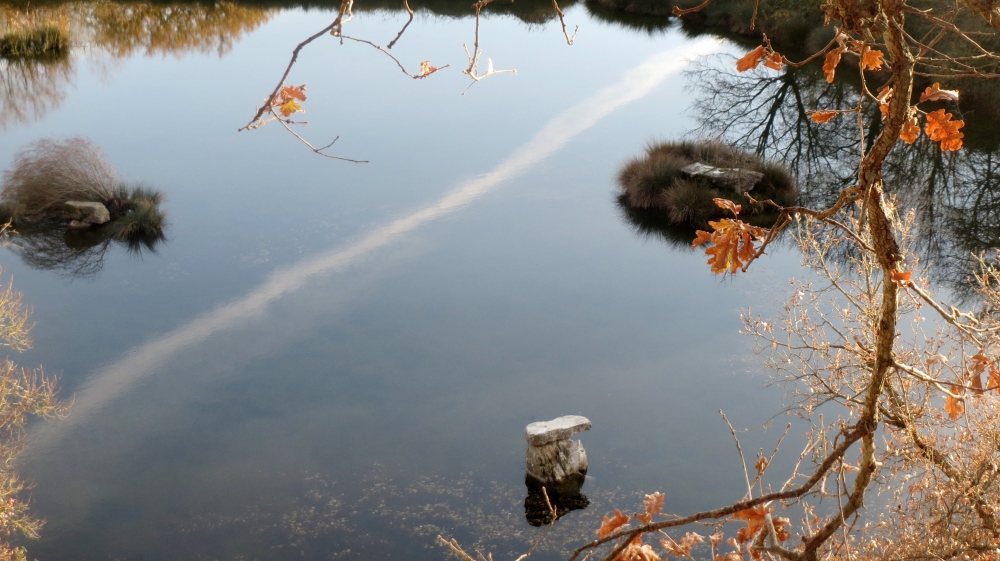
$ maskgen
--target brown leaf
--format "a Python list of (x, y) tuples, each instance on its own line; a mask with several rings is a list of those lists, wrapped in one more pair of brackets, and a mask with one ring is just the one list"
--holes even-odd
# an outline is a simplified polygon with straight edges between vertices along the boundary
[(931, 101), (939, 101), (943, 100), (954, 101), (959, 101), (959, 92), (956, 90), (942, 90), (939, 83), (935, 83), (931, 86), (926, 88), (920, 97), (920, 102)]
[(862, 48), (861, 59), (862, 68), (866, 70), (878, 70), (883, 66), (884, 60), (884, 53), (877, 49), (872, 49), (866, 45)]
[(722, 198), (713, 198), (714, 203), (719, 207), (725, 210), (729, 210), (735, 215), (733, 216), (738, 216), (742, 209), (742, 205), (737, 204), (730, 200)]
[(293, 99), (289, 99), (281, 104), (279, 108), (280, 113), (285, 117), (288, 117), (295, 113), (303, 111), (300, 105)]
[(958, 120), (952, 120), (952, 113), (946, 113), (944, 109), (940, 109), (926, 115), (927, 123), (925, 127), (925, 132), (934, 142), (940, 142), (941, 151), (957, 151), (962, 147), (963, 143), (964, 134), (959, 131), (964, 125), (964, 121)]
[(757, 68), (762, 58), (766, 57), (766, 51), (763, 45), (758, 47), (745, 55), (737, 61), (736, 67), (738, 72), (743, 72)]
[(304, 84), (300, 86), (284, 86), (281, 90), (279, 94), (283, 101), (286, 101), (290, 99), (296, 99), (300, 101), (306, 101), (306, 96), (304, 92), (306, 87)]
[(428, 59), (428, 61), (424, 61), (420, 63), (420, 76), (422, 77), (427, 76), (438, 70), (438, 68), (431, 65)]
[(628, 524), (629, 518), (628, 516), (623, 514), (617, 508), (614, 513), (614, 517), (610, 518), (606, 515), (604, 515), (601, 526), (597, 532), (601, 538), (605, 537), (615, 532), (615, 531)]
[(891, 276), (893, 281), (902, 286), (906, 286), (912, 283), (911, 282), (912, 272), (909, 271), (905, 272), (894, 269), (891, 272)]
[(837, 47), (827, 53), (823, 67), (824, 74), (828, 83), (834, 82), (836, 69), (840, 62), (842, 55), (845, 50), (844, 47)]
[(665, 496), (662, 492), (657, 492), (650, 495), (645, 495), (644, 501), (645, 513), (650, 516), (661, 513), (664, 502)]
[(771, 69), (776, 70), (781, 70), (783, 66), (783, 56), (776, 52), (772, 52), (764, 59), (764, 66)]
[(763, 473), (766, 468), (768, 464), (768, 460), (764, 457), (759, 457), (755, 464), (755, 468), (759, 474)]
[(810, 115), (812, 120), (817, 123), (826, 123), (840, 114), (840, 112), (836, 111), (819, 110), (817, 111), (813, 111)]
[(901, 139), (908, 144), (914, 144), (920, 133), (920, 127), (916, 115), (911, 115), (904, 123), (900, 133), (900, 139)]
[(961, 398), (956, 398), (946, 394), (945, 399), (945, 405), (944, 410), (948, 413), (950, 420), (957, 420), (964, 414), (965, 410), (964, 400)]

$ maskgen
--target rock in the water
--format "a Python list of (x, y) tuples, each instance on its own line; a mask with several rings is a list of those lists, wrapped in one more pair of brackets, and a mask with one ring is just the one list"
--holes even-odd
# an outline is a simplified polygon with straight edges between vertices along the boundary
[(568, 415), (550, 421), (530, 423), (526, 429), (526, 437), (530, 445), (539, 446), (560, 440), (564, 440), (578, 433), (591, 428), (591, 423), (587, 418), (576, 415)]
[(575, 474), (585, 474), (589, 466), (586, 453), (580, 441), (576, 440), (563, 439), (540, 446), (529, 446), (527, 453), (526, 464), (528, 473), (545, 483), (558, 484)]
[(564, 416), (551, 421), (531, 423), (526, 429), (526, 437), (529, 444), (526, 457), (526, 466), (528, 475), (536, 479), (542, 484), (563, 491), (571, 492), (570, 487), (574, 487), (577, 493), (589, 466), (586, 453), (581, 443), (576, 440), (570, 440), (570, 436), (591, 428), (591, 422), (583, 416)]
[(762, 173), (747, 169), (733, 168), (719, 168), (700, 163), (694, 163), (682, 168), (681, 172), (691, 177), (703, 177), (715, 185), (731, 189), (739, 193), (751, 190), (763, 177)]
[[(110, 214), (107, 208), (102, 204), (97, 202), (73, 201), (69, 201), (63, 204), (63, 218), (72, 221), (70, 227), (75, 228), (89, 227), (91, 225), (103, 224), (110, 221)], [(79, 223), (79, 225), (73, 225), (73, 222)]]

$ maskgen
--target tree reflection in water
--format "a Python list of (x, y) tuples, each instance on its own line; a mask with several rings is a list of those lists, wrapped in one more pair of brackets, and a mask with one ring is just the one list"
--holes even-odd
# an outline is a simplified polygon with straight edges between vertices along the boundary
[[(855, 170), (851, 165), (859, 154), (857, 120), (844, 115), (822, 125), (812, 121), (808, 112), (818, 109), (851, 109), (858, 105), (856, 76), (827, 83), (818, 64), (799, 68), (786, 66), (782, 72), (736, 74), (731, 58), (700, 63), (688, 72), (695, 92), (694, 112), (699, 125), (696, 134), (730, 142), (768, 158), (784, 162), (798, 177), (805, 206), (827, 206), (841, 189), (856, 182)], [(920, 246), (917, 250), (926, 263), (934, 264), (929, 273), (934, 280), (948, 284), (962, 294), (974, 255), (1000, 247), (1000, 147), (993, 135), (975, 131), (997, 131), (997, 124), (988, 118), (991, 111), (978, 112), (962, 103), (967, 115), (977, 113), (987, 118), (967, 119), (969, 132), (964, 150), (945, 154), (923, 134), (913, 146), (892, 151), (883, 169), (886, 181), (901, 204), (899, 208), (914, 212)], [(877, 103), (864, 100), (865, 143), (872, 143), (882, 129)]]
[(22, 58), (11, 60), (0, 57), (0, 130), (5, 130), (7, 126), (35, 121), (60, 106), (75, 75), (75, 67), (81, 52), (86, 51), (89, 59), (98, 59), (101, 54), (115, 59), (129, 57), (137, 54), (182, 56), (188, 53), (216, 53), (221, 56), (227, 53), (243, 36), (264, 24), (277, 12), (277, 8), (246, 6), (232, 2), (169, 4), (102, 2), (67, 3), (44, 7), (0, 2), (0, 33), (49, 26), (63, 30), (68, 36), (72, 51), (59, 58)]
[(135, 238), (127, 240), (118, 240), (112, 237), (108, 231), (99, 227), (81, 231), (67, 230), (64, 223), (56, 221), (40, 221), (32, 223), (18, 225), (11, 241), (17, 255), (28, 265), (37, 269), (54, 271), (64, 276), (76, 278), (83, 278), (95, 275), (103, 269), (106, 256), (112, 248), (122, 246), (132, 256), (141, 259), (145, 252), (155, 252), (158, 245), (165, 240), (165, 236)]

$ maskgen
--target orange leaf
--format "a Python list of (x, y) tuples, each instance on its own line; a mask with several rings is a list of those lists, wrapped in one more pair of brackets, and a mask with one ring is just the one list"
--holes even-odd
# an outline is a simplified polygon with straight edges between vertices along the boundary
[(861, 59), (862, 68), (866, 70), (879, 70), (883, 65), (884, 53), (877, 49), (872, 49), (866, 45), (862, 48)]
[(421, 62), (420, 67), (420, 76), (427, 76), (434, 72), (435, 72), (439, 69), (429, 64), (431, 63), (428, 61), (430, 60)]
[(623, 514), (618, 510), (616, 508), (614, 518), (610, 518), (606, 515), (604, 515), (600, 529), (597, 532), (601, 538), (606, 537), (627, 524), (629, 520), (628, 516)]
[(833, 83), (835, 76), (835, 71), (841, 60), (841, 56), (845, 50), (844, 47), (838, 47), (827, 53), (823, 67), (824, 74), (828, 83)]
[(817, 111), (814, 111), (810, 114), (813, 121), (817, 123), (826, 123), (840, 114), (840, 112), (836, 111), (832, 111), (821, 110)]
[(961, 139), (964, 138), (964, 134), (959, 131), (965, 124), (962, 120), (952, 120), (952, 113), (946, 113), (944, 109), (940, 109), (926, 115), (927, 123), (925, 127), (925, 132), (933, 141), (940, 142), (941, 151), (957, 151), (962, 147), (963, 143)]
[(733, 211), (734, 216), (738, 216), (741, 211), (742, 207), (741, 205), (737, 204), (730, 200), (721, 198), (714, 198), (713, 200), (717, 206), (723, 209)]
[(306, 101), (305, 90), (305, 85), (300, 86), (296, 86), (286, 86), (281, 89), (280, 94), (282, 101), (286, 101), (290, 99), (296, 99), (300, 101)]
[(885, 120), (886, 116), (887, 118), (889, 113), (889, 108), (888, 104), (884, 104), (879, 106), (880, 111), (882, 116), (882, 120)]
[(764, 59), (764, 66), (771, 69), (776, 70), (781, 70), (783, 66), (783, 56), (776, 52), (772, 52)]
[(279, 108), (280, 112), (284, 117), (288, 117), (295, 113), (303, 111), (300, 105), (293, 99), (290, 99), (281, 104)]
[(996, 388), (1000, 393), (1000, 372), (995, 366), (991, 364), (990, 367), (990, 371), (988, 381), (988, 388)]
[(696, 233), (696, 238), (692, 244), (692, 248), (696, 247), (710, 241), (712, 236), (709, 232), (698, 230)]
[(756, 68), (760, 64), (760, 60), (766, 56), (766, 52), (764, 46), (760, 46), (748, 53), (738, 60), (736, 66), (738, 72), (744, 72)]
[(914, 144), (920, 133), (920, 127), (917, 118), (914, 114), (904, 122), (900, 135), (901, 139), (908, 144)]
[(985, 371), (990, 364), (989, 358), (981, 351), (970, 357), (969, 361), (970, 363), (970, 370), (974, 373), (979, 374)]
[(705, 254), (711, 256), (707, 263), (711, 265), (712, 272), (718, 274), (727, 272), (734, 273), (751, 261), (756, 254), (756, 249), (753, 244), (755, 239), (762, 239), (767, 233), (766, 229), (747, 224), (739, 220), (729, 219), (723, 219), (717, 222), (708, 222), (714, 231), (705, 239), (705, 233), (700, 232), (693, 245), (698, 246), (710, 240), (713, 245), (705, 250)]
[(931, 86), (926, 88), (920, 98), (920, 102), (931, 101), (939, 101), (943, 100), (958, 101), (959, 97), (959, 92), (956, 90), (940, 90), (940, 83), (935, 83)]
[(893, 281), (902, 286), (906, 286), (912, 283), (911, 282), (912, 272), (909, 271), (905, 272), (894, 269), (891, 272), (891, 276)]
[(958, 420), (965, 412), (964, 400), (960, 398), (956, 398), (946, 394), (945, 399), (945, 405), (944, 410), (948, 413), (950, 420)]

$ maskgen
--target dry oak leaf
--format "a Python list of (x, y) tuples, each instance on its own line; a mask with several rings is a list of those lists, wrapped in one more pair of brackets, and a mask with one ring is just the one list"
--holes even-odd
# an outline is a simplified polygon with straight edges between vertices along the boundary
[(762, 456), (757, 459), (755, 464), (755, 468), (758, 473), (759, 474), (763, 473), (766, 468), (768, 464), (768, 459)]
[(601, 526), (597, 532), (600, 538), (603, 538), (613, 533), (617, 530), (628, 524), (629, 517), (616, 509), (613, 518), (610, 518), (604, 514)]
[(289, 100), (283, 102), (279, 107), (279, 110), (283, 117), (288, 117), (295, 113), (303, 111), (302, 107), (298, 104), (296, 100), (292, 99), (287, 99)]
[(728, 553), (724, 556), (716, 556), (714, 561), (743, 561), (743, 556), (738, 552), (734, 551)]
[(825, 123), (831, 120), (841, 113), (837, 111), (819, 110), (817, 111), (813, 111), (810, 115), (811, 119), (817, 123)]
[(900, 139), (901, 139), (908, 144), (914, 144), (920, 133), (920, 127), (916, 115), (911, 115), (904, 123), (900, 133)]
[(687, 532), (683, 538), (678, 542), (668, 536), (664, 539), (661, 539), (660, 542), (668, 554), (678, 557), (691, 557), (691, 552), (694, 546), (704, 542), (704, 538), (699, 534), (692, 532)]
[(956, 90), (942, 90), (939, 83), (935, 83), (931, 86), (926, 88), (920, 97), (920, 102), (931, 101), (940, 101), (944, 100), (955, 101), (959, 101), (959, 92)]
[(663, 493), (658, 492), (650, 495), (645, 495), (644, 502), (645, 512), (642, 514), (637, 514), (636, 518), (640, 520), (643, 524), (650, 524), (654, 515), (662, 512), (665, 496)]
[(696, 247), (710, 241), (713, 245), (705, 250), (705, 254), (711, 256), (708, 261), (714, 274), (721, 274), (727, 272), (734, 274), (757, 255), (753, 240), (761, 240), (767, 233), (766, 229), (750, 225), (739, 220), (729, 219), (723, 219), (716, 222), (710, 221), (709, 225), (714, 229), (712, 233), (697, 231), (692, 247)]
[(737, 542), (744, 543), (749, 541), (765, 526), (765, 518), (772, 510), (768, 507), (763, 505), (739, 511), (733, 514), (734, 518), (748, 521), (746, 526), (738, 531), (736, 538)]
[(420, 76), (422, 77), (427, 76), (438, 70), (438, 68), (431, 65), (429, 60), (420, 63)]
[(964, 121), (958, 120), (952, 120), (952, 113), (946, 113), (944, 109), (940, 109), (926, 115), (927, 123), (925, 127), (925, 132), (934, 142), (940, 142), (941, 151), (957, 151), (962, 147), (963, 143), (964, 134), (959, 131), (964, 125)]
[(782, 56), (777, 52), (772, 52), (764, 59), (764, 66), (771, 69), (780, 71), (782, 69), (784, 60)]
[(832, 83), (834, 81), (836, 69), (840, 62), (842, 55), (845, 51), (845, 47), (838, 47), (828, 52), (826, 56), (823, 67), (824, 74), (828, 83)]
[(866, 45), (862, 47), (861, 56), (861, 60), (862, 68), (866, 70), (878, 70), (883, 66), (884, 60), (884, 53), (877, 49), (872, 49)]
[(911, 284), (912, 272), (910, 271), (901, 271), (894, 269), (891, 272), (891, 277), (893, 281), (902, 286), (906, 286)]
[(661, 561), (661, 559), (649, 544), (642, 544), (633, 542), (622, 551), (615, 559), (615, 561)]
[(745, 55), (737, 61), (736, 67), (738, 72), (744, 72), (756, 68), (760, 63), (761, 59), (768, 55), (763, 45), (758, 47)]
[(1000, 371), (991, 363), (987, 387), (991, 389), (997, 389), (998, 393), (1000, 393)]
[(735, 203), (729, 199), (719, 198), (713, 198), (713, 202), (719, 207), (725, 210), (729, 210), (735, 215), (733, 216), (738, 216), (742, 209), (742, 205)]
[(964, 400), (961, 398), (956, 398), (950, 395), (945, 395), (945, 403), (944, 410), (948, 413), (950, 420), (957, 420), (964, 414), (965, 410)]
[(296, 99), (300, 101), (306, 101), (305, 89), (306, 85), (297, 86), (291, 85), (293, 86), (284, 86), (281, 90), (279, 94), (283, 101), (290, 99)]

